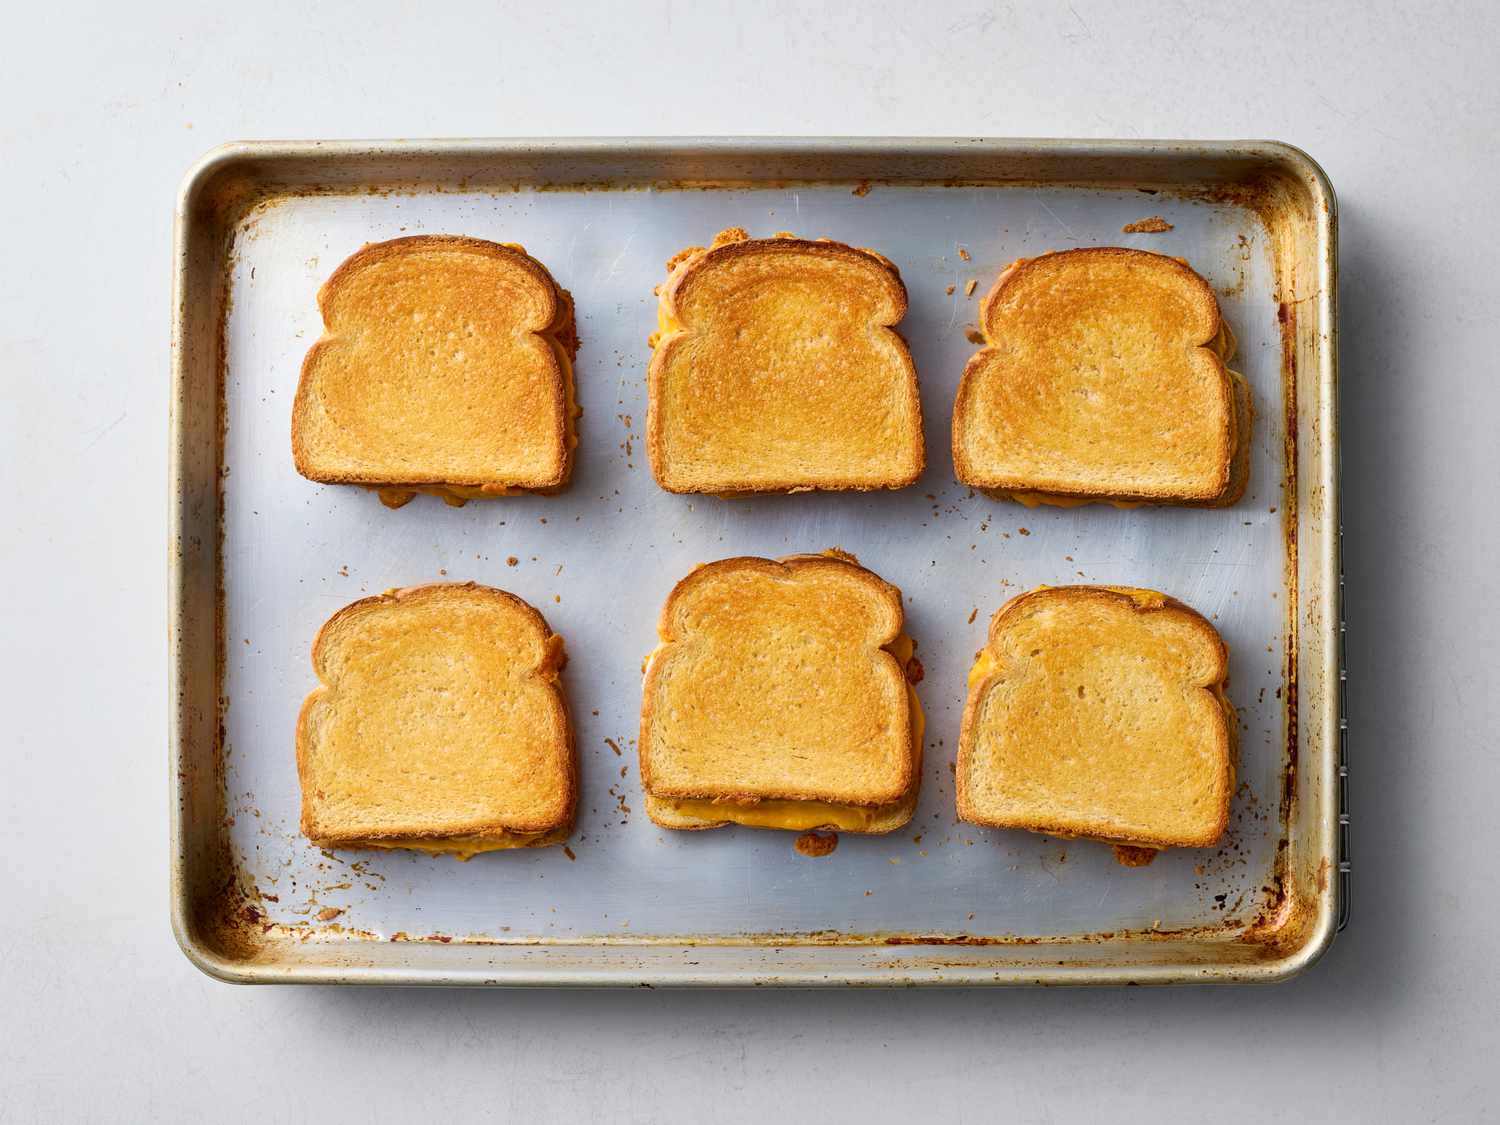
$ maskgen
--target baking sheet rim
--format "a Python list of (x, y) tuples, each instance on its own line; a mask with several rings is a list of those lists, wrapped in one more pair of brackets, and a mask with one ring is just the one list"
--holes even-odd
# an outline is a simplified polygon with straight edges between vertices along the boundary
[[(1295, 950), (1254, 964), (1176, 963), (1108, 966), (954, 965), (918, 974), (922, 963), (875, 965), (834, 972), (753, 966), (738, 970), (648, 975), (647, 967), (555, 970), (531, 966), (424, 969), (420, 967), (277, 965), (217, 953), (200, 938), (188, 899), (184, 817), (188, 701), (183, 686), (182, 626), (189, 611), (183, 543), (191, 533), (184, 499), (186, 428), (183, 405), (191, 377), (184, 335), (191, 269), (189, 245), (201, 198), (222, 171), (289, 158), (337, 161), (355, 156), (404, 158), (503, 155), (540, 152), (584, 158), (614, 151), (722, 155), (766, 153), (806, 155), (897, 154), (937, 157), (965, 152), (1016, 157), (1042, 153), (1054, 158), (1105, 154), (1118, 158), (1258, 158), (1294, 168), (1313, 194), (1317, 279), (1314, 302), (1319, 418), (1323, 431), (1316, 481), (1322, 485), (1322, 530), (1329, 539), (1317, 577), (1329, 604), (1322, 620), (1322, 682), (1342, 694), (1342, 585), (1339, 561), (1336, 347), (1336, 202), (1330, 182), (1314, 161), (1299, 149), (1275, 141), (1224, 142), (958, 139), (954, 138), (722, 138), (548, 138), (499, 140), (235, 142), (213, 149), (188, 170), (178, 196), (174, 226), (173, 349), (169, 474), (169, 661), (171, 805), (171, 914), (174, 934), (189, 960), (211, 976), (237, 982), (595, 985), (657, 983), (668, 985), (840, 984), (1163, 983), (1203, 980), (1281, 980), (1297, 974), (1325, 952), (1345, 917), (1348, 863), (1340, 862), (1336, 893), (1316, 898), (1316, 914)], [(1322, 701), (1319, 768), (1324, 773), (1318, 822), (1319, 855), (1341, 859), (1333, 769), (1341, 769), (1342, 699)], [(1092, 186), (1092, 182), (1054, 176), (1033, 182)], [(942, 949), (942, 942), (905, 948)]]

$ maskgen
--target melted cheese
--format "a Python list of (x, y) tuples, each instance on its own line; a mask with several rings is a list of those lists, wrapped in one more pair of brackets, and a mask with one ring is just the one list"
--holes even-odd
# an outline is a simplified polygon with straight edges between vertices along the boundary
[(527, 847), (548, 834), (543, 832), (531, 833), (507, 833), (499, 837), (470, 835), (427, 839), (368, 839), (339, 842), (338, 848), (375, 848), (389, 850), (410, 850), (431, 854), (446, 854), (464, 862), (479, 853)]
[(509, 486), (477, 486), (454, 484), (440, 485), (416, 485), (376, 487), (382, 503), (393, 508), (400, 508), (417, 494), (429, 495), (439, 497), (451, 506), (461, 507), (469, 500), (477, 500), (525, 494), (531, 491), (525, 488)]
[(783, 489), (749, 489), (737, 491), (720, 491), (705, 493), (721, 500), (737, 500), (754, 499), (761, 496), (772, 495), (789, 495), (812, 492), (816, 490), (813, 486), (797, 486)]
[(1208, 346), (1226, 363), (1234, 356), (1237, 350), (1237, 340), (1227, 323), (1221, 319), (1220, 330)]
[(1113, 592), (1129, 597), (1141, 609), (1160, 609), (1165, 607), (1167, 600), (1166, 595), (1150, 589), (1122, 586), (1109, 585), (1102, 587)]
[(854, 806), (812, 801), (766, 800), (751, 803), (702, 799), (659, 799), (662, 804), (679, 814), (697, 819), (716, 823), (729, 822), (755, 827), (800, 831), (819, 828), (856, 832), (867, 831), (890, 806)]
[[(653, 349), (657, 347), (665, 337), (673, 333), (683, 330), (682, 322), (668, 313), (665, 292), (660, 292), (657, 309), (658, 329), (648, 337), (648, 345)], [(660, 289), (665, 290), (667, 282), (663, 282)]]
[[(1227, 680), (1210, 687), (1224, 714), (1229, 734), (1231, 763), (1231, 771), (1238, 767), (1239, 725), (1238, 713), (1227, 694)], [(1226, 657), (1229, 648), (1226, 644)], [(1233, 782), (1231, 777), (1231, 788)]]
[(995, 669), (999, 666), (999, 661), (989, 649), (985, 648), (978, 655), (968, 674), (967, 685), (971, 690), (975, 687)]
[[(798, 831), (817, 829), (854, 832), (865, 832), (914, 797), (915, 789), (888, 805), (865, 806), (816, 801), (765, 799), (750, 801), (717, 800), (705, 798), (652, 798), (666, 808), (683, 816), (716, 824), (733, 823), (754, 827)], [(914, 760), (919, 763), (925, 735), (925, 715), (913, 685), (906, 683)], [(915, 653), (915, 641), (902, 632), (885, 649), (895, 657), (903, 672)]]
[(993, 490), (990, 494), (999, 499), (1011, 500), (1032, 509), (1040, 505), (1069, 509), (1096, 503), (1107, 503), (1116, 508), (1124, 510), (1139, 508), (1148, 505), (1148, 501), (1113, 499), (1104, 497), (1090, 498), (1056, 495), (1032, 491), (1011, 491)]
[(648, 345), (654, 349), (659, 345), (662, 339), (668, 335), (681, 329), (681, 323), (667, 313), (665, 297), (661, 297), (658, 303), (658, 331), (648, 336)]
[(564, 387), (565, 443), (568, 450), (575, 450), (578, 444), (577, 429), (577, 420), (582, 412), (578, 405), (577, 401), (573, 362), (567, 351), (561, 344), (555, 340), (551, 342), (562, 369)]
[[(907, 679), (906, 686), (909, 710), (912, 744), (917, 750), (915, 757), (919, 762), (921, 755), (921, 749), (925, 740), (925, 713), (912, 683)], [(896, 659), (904, 676), (908, 666), (915, 654), (915, 641), (904, 632), (899, 634), (886, 648)], [(830, 555), (834, 552), (823, 552)]]

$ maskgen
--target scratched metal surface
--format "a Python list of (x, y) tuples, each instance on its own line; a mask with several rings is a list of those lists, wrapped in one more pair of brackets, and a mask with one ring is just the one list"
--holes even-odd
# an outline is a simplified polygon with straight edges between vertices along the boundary
[[(383, 937), (399, 932), (516, 940), (815, 931), (1047, 936), (1244, 922), (1270, 874), (1279, 834), (1286, 601), (1281, 494), (1283, 417), (1279, 346), (1267, 234), (1247, 210), (1122, 190), (878, 187), (861, 198), (846, 184), (797, 189), (313, 195), (284, 198), (253, 212), (235, 238), (227, 338), (224, 540), (226, 776), (231, 846), (269, 921), (300, 926), (337, 910), (337, 924)], [(737, 828), (690, 834), (658, 830), (642, 812), (635, 756), (641, 657), (654, 646), (656, 612), (672, 584), (698, 562), (736, 554), (776, 555), (840, 545), (901, 589), (926, 676), (918, 689), (929, 719), (920, 810), (908, 829), (885, 837), (843, 836), (834, 855), (814, 860), (795, 854), (792, 834)], [(583, 790), (571, 861), (559, 848), (479, 856), (469, 863), (405, 853), (322, 854), (299, 835), (292, 733), (299, 704), (314, 684), (307, 653), (318, 626), (343, 604), (390, 587), (444, 579), (496, 584), (540, 607), (572, 653), (565, 680), (577, 736)], [(1233, 510), (1032, 510), (970, 494), (952, 480), (950, 411), (981, 295), (1010, 259), (1057, 247), (1125, 243), (1184, 256), (1216, 286), (1256, 400), (1252, 484)], [(302, 356), (321, 331), (314, 293), (329, 273), (364, 242), (427, 231), (524, 243), (575, 296), (583, 345), (576, 369), (583, 414), (573, 486), (561, 496), (515, 498), (452, 509), (429, 497), (388, 512), (370, 492), (308, 483), (292, 470), (288, 416)], [(670, 496), (654, 486), (644, 455), (646, 338), (655, 325), (654, 287), (670, 254), (734, 224), (761, 236), (783, 229), (877, 248), (898, 264), (911, 296), (904, 333), (920, 375), (929, 467), (917, 486), (894, 494), (790, 496), (731, 502)], [(960, 825), (954, 815), (951, 771), (968, 667), (996, 607), (1033, 584), (1088, 581), (1159, 587), (1212, 617), (1231, 648), (1231, 696), (1242, 718), (1240, 780), (1224, 848), (1167, 853), (1145, 870), (1120, 869), (1104, 846)], [(1167, 235), (1122, 235), (1122, 224), (1157, 213), (1176, 225)]]

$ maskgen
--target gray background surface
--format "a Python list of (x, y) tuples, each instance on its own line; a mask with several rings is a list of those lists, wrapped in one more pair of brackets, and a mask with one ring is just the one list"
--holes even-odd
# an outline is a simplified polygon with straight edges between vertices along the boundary
[[(0, 476), (10, 501), (0, 565), (10, 595), (0, 629), (0, 699), (11, 726), (0, 781), (0, 1120), (523, 1118), (531, 1121), (713, 1119), (1232, 1120), (1276, 1114), (1347, 1120), (1481, 1120), (1496, 1112), (1496, 873), (1487, 838), (1495, 798), (1495, 483), (1500, 470), (1495, 369), (1496, 122), (1500, 95), (1492, 59), (1500, 24), (1491, 6), (1255, 5), (1238, 14), (1187, 4), (1074, 3), (926, 6), (873, 3), (810, 14), (799, 5), (683, 4), (636, 10), (575, 5), (418, 11), (401, 5), (46, 5), (9, 13), (7, 65), (0, 69), (0, 211), (8, 226), (0, 285)], [(1327, 169), (1341, 197), (1345, 499), (1356, 835), (1354, 924), (1324, 961), (1295, 983), (1263, 990), (911, 993), (487, 993), (234, 989), (197, 975), (175, 949), (166, 924), (165, 464), (170, 203), (181, 173), (202, 150), (229, 138), (625, 133), (641, 132), (1274, 137), (1306, 147)]]

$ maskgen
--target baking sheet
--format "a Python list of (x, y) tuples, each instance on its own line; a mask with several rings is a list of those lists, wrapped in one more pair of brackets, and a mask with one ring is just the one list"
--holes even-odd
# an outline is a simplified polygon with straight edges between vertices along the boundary
[[(287, 195), (254, 209), (233, 238), (226, 337), (223, 523), (223, 750), (229, 839), (239, 882), (267, 925), (338, 942), (428, 936), (508, 942), (675, 938), (709, 941), (767, 934), (935, 934), (1050, 938), (1201, 927), (1231, 930), (1253, 919), (1275, 882), (1287, 730), (1287, 559), (1282, 491), (1285, 409), (1271, 243), (1255, 212), (1235, 205), (1116, 189), (876, 185), (864, 195), (844, 184), (736, 190), (650, 189)], [(909, 828), (886, 837), (843, 836), (834, 855), (812, 860), (793, 851), (794, 834), (733, 827), (691, 835), (658, 829), (643, 814), (635, 758), (641, 659), (655, 644), (655, 617), (670, 587), (696, 563), (737, 554), (778, 555), (841, 546), (901, 589), (926, 675), (918, 690), (929, 720), (921, 804)], [(397, 585), (470, 579), (510, 590), (541, 609), (572, 655), (564, 678), (577, 737), (583, 796), (570, 856), (557, 848), (479, 856), (470, 862), (398, 852), (323, 853), (300, 837), (292, 736), (298, 707), (314, 683), (307, 652), (318, 626), (343, 604)], [(1029, 509), (971, 494), (953, 480), (948, 434), (952, 403), (981, 296), (1009, 260), (1051, 249), (1104, 244), (1132, 245), (1183, 256), (1213, 284), (1241, 347), (1233, 366), (1250, 380), (1256, 404), (1251, 487), (1231, 510)], [(389, 512), (367, 491), (309, 483), (292, 470), (288, 416), (302, 356), (321, 331), (314, 293), (335, 267), (365, 242), (418, 233), (456, 233), (524, 244), (575, 297), (583, 345), (577, 363), (581, 442), (571, 489), (556, 497), (518, 497), (453, 509), (428, 496)], [(667, 495), (654, 485), (644, 455), (646, 339), (655, 326), (655, 287), (671, 254), (736, 224), (757, 237), (785, 229), (879, 249), (901, 268), (911, 307), (900, 328), (918, 364), (929, 466), (919, 484), (898, 493), (802, 495), (731, 501)], [(1042, 582), (1140, 584), (1178, 596), (1214, 621), (1232, 650), (1230, 695), (1242, 719), (1239, 782), (1227, 835), (1219, 849), (1168, 851), (1147, 869), (1121, 869), (1104, 846), (958, 824), (951, 775), (968, 667), (996, 608), (1009, 596)], [(1175, 225), (1169, 234), (1124, 235), (1120, 227), (1154, 214)]]

